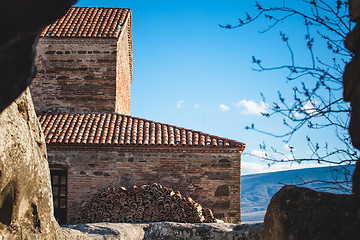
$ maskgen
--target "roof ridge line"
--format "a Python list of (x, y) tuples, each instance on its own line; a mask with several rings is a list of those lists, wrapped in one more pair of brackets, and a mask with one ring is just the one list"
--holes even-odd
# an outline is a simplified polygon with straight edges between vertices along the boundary
[(70, 10), (72, 8), (97, 8), (112, 9), (132, 9), (130, 8), (124, 8), (110, 7), (99, 7), (85, 6), (72, 6), (71, 8), (70, 6)]
[[(117, 39), (119, 36), (119, 29), (126, 22), (129, 17), (130, 8), (99, 7), (90, 7), (74, 6), (69, 9), (66, 14), (58, 19), (53, 23), (46, 27), (44, 29), (40, 36), (44, 38), (91, 38), (104, 39), (108, 38)], [(111, 16), (115, 16), (112, 19)], [(117, 24), (113, 24), (114, 21)]]

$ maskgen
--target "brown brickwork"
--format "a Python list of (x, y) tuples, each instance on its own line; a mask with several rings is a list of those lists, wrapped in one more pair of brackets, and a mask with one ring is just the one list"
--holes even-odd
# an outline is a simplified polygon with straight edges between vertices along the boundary
[(132, 31), (131, 22), (130, 18), (124, 23), (124, 31), (122, 31), (119, 40), (117, 44), (118, 52), (117, 58), (116, 75), (117, 80), (116, 83), (116, 99), (115, 112), (120, 113), (126, 114), (130, 115), (130, 96), (132, 77), (132, 62), (133, 64), (132, 54), (129, 55), (129, 53), (132, 53)]
[(120, 38), (61, 38), (41, 37), (38, 43), (36, 59), (37, 73), (30, 88), (33, 97), (36, 110), (42, 112), (99, 112), (108, 113), (115, 112), (130, 115), (130, 89), (132, 78), (132, 48), (131, 25), (131, 15), (129, 11), (127, 19), (122, 27)]
[(76, 218), (76, 214), (83, 203), (90, 200), (92, 195), (100, 188), (125, 186), (130, 187), (134, 185), (151, 184), (155, 182), (167, 187), (180, 191), (182, 195), (188, 195), (205, 207), (209, 207), (213, 210), (215, 217), (232, 222), (240, 222), (240, 159), (241, 151), (239, 147), (225, 149), (215, 148), (211, 149), (203, 147), (136, 147), (110, 147), (102, 146), (96, 147), (87, 145), (79, 146), (48, 146), (49, 163), (52, 168), (61, 166), (68, 171), (68, 220), (71, 224)]
[(179, 127), (130, 116), (130, 93), (132, 78), (132, 48), (131, 9), (98, 8), (87, 8), (78, 7), (70, 9), (66, 15), (45, 29), (38, 43), (36, 61), (38, 71), (31, 87), (35, 107), (39, 114), (39, 119), (43, 129), (47, 145), (50, 168), (54, 170), (66, 170), (67, 180), (67, 223), (74, 223), (81, 206), (90, 199), (101, 188), (139, 185), (156, 183), (180, 191), (182, 195), (188, 195), (205, 207), (212, 209), (216, 217), (231, 222), (241, 221), (240, 200), (240, 158), (246, 144), (237, 141)]

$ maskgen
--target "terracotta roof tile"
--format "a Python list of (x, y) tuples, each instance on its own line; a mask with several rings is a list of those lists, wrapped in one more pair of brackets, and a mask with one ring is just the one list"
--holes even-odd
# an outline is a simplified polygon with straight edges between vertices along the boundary
[(80, 38), (118, 38), (120, 33), (121, 27), (125, 22), (131, 10), (130, 9), (94, 7), (71, 7), (66, 14), (66, 15), (44, 29), (40, 37), (50, 37), (54, 38), (65, 37), (69, 38), (73, 37)]
[(219, 137), (192, 130), (139, 118), (114, 113), (110, 114), (93, 113), (85, 114), (80, 114), (56, 113), (58, 114), (43, 113), (38, 116), (41, 125), (44, 132), (45, 138), (47, 144), (85, 144), (108, 145), (133, 145), (142, 146), (146, 145), (169, 146), (192, 146), (215, 147), (230, 147), (237, 146), (244, 147), (246, 144), (233, 140)]

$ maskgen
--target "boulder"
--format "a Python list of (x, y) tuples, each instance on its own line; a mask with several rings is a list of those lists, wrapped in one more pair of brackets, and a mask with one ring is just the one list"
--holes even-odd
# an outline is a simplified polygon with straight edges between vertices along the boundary
[(348, 240), (360, 238), (360, 205), (359, 198), (353, 195), (337, 194), (318, 192), (307, 188), (303, 188), (292, 186), (285, 186), (272, 197), (265, 216), (263, 230), (263, 240), (269, 240), (310, 239), (314, 240), (333, 239), (346, 239)]
[(51, 189), (50, 174), (48, 163), (45, 143), (41, 128), (36, 116), (29, 89), (28, 89), (0, 114), (0, 220), (0, 239), (67, 239), (66, 234), (63, 233), (53, 216), (53, 205)]
[(0, 70), (2, 74), (0, 80), (0, 239), (87, 239), (86, 236), (74, 230), (62, 230), (53, 217), (53, 208), (49, 169), (47, 160), (45, 143), (40, 126), (36, 117), (29, 90), (25, 90), (35, 74), (34, 57), (35, 46), (37, 39), (43, 28), (66, 13), (69, 8), (76, 0), (58, 0), (54, 1), (40, 0), (14, 0), (0, 2), (0, 29), (1, 33), (0, 42)]
[(187, 223), (161, 222), (155, 222), (153, 223), (100, 223), (82, 224), (65, 226), (70, 229), (75, 229), (87, 234), (90, 239), (108, 239), (137, 240), (189, 240), (224, 240), (228, 239), (249, 240), (259, 240), (261, 237), (262, 223), (252, 224), (213, 223), (199, 223), (195, 224)]

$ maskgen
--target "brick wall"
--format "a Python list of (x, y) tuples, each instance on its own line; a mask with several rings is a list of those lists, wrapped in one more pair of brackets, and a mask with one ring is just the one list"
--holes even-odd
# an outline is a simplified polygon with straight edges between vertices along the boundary
[(117, 44), (118, 53), (117, 58), (117, 67), (116, 76), (117, 80), (116, 89), (116, 99), (115, 112), (121, 113), (129, 115), (130, 113), (130, 94), (133, 70), (132, 44), (132, 36), (131, 15), (127, 20), (124, 25), (124, 30), (122, 31)]
[[(98, 39), (94, 38), (82, 39), (71, 38), (67, 39), (45, 38), (41, 38), (37, 46), (36, 64), (37, 68), (37, 73), (30, 87), (34, 102), (37, 111), (70, 112), (116, 112), (124, 114), (130, 114), (130, 90), (132, 70), (132, 61), (131, 42), (131, 31), (127, 30), (119, 39), (106, 38)], [(120, 95), (118, 89), (123, 89)], [(121, 59), (121, 63), (116, 61)]]
[(66, 40), (41, 38), (37, 46), (37, 54), (36, 58), (37, 74), (31, 86), (31, 91), (34, 101), (35, 107), (37, 111), (66, 111), (87, 112), (91, 111), (100, 112), (114, 112), (116, 75), (116, 39), (70, 39)]
[(129, 148), (111, 148), (105, 147), (93, 148), (83, 147), (79, 150), (74, 147), (63, 147), (59, 148), (48, 146), (48, 153), (50, 166), (57, 166), (62, 165), (68, 169), (68, 219), (70, 224), (74, 221), (82, 203), (90, 200), (92, 195), (100, 188), (121, 186), (130, 187), (134, 185), (151, 184), (155, 182), (167, 187), (180, 191), (182, 195), (188, 195), (204, 206), (212, 209), (216, 218), (225, 219), (230, 222), (240, 222), (240, 154), (239, 149), (232, 148), (225, 151), (196, 148), (176, 149), (172, 148), (141, 148), (137, 147)]

